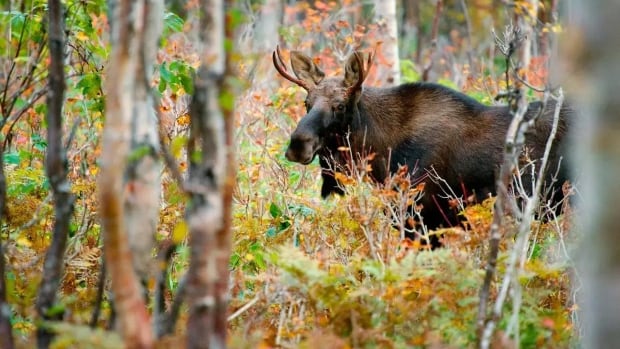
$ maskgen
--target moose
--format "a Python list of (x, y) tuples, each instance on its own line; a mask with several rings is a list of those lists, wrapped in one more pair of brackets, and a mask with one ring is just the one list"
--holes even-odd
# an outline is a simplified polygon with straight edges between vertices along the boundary
[[(408, 172), (421, 174), (424, 182), (424, 193), (419, 202), (424, 224), (431, 230), (458, 224), (458, 217), (444, 193), (440, 184), (423, 175), (432, 170), (446, 184), (466, 197), (473, 197), (478, 202), (495, 193), (496, 179), (500, 164), (503, 160), (505, 138), (512, 117), (508, 106), (487, 106), (464, 94), (438, 84), (425, 82), (407, 83), (393, 87), (368, 87), (363, 85), (372, 64), (372, 53), (364, 63), (364, 53), (357, 51), (350, 55), (344, 67), (344, 77), (327, 77), (311, 58), (297, 51), (290, 51), (290, 63), (295, 76), (288, 72), (278, 46), (272, 55), (273, 64), (280, 75), (308, 91), (305, 103), (307, 114), (303, 116), (292, 134), (285, 156), (288, 160), (307, 165), (318, 155), (322, 173), (321, 197), (325, 198), (334, 193), (345, 194), (334, 175), (335, 165), (346, 166), (346, 158), (340, 154), (343, 146), (358, 157), (364, 154), (374, 154), (370, 161), (372, 179), (381, 184), (391, 175), (405, 167)], [(544, 180), (552, 196), (558, 201), (562, 196), (561, 186), (569, 177), (568, 169), (561, 160), (567, 152), (569, 119), (570, 109), (562, 105), (554, 144), (549, 155), (547, 176)], [(529, 103), (525, 117), (530, 120), (536, 113), (541, 113), (526, 135), (524, 155), (532, 162), (541, 159), (552, 128), (555, 103), (548, 103), (544, 111), (542, 102)], [(407, 237), (416, 237), (410, 232)]]

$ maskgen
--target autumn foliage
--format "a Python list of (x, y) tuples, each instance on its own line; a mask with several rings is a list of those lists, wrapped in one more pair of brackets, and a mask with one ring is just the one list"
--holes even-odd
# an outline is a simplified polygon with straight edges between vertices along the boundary
[[(227, 341), (232, 348), (402, 348), (409, 347), (466, 348), (476, 346), (476, 318), (487, 253), (494, 198), (475, 204), (464, 198), (463, 225), (425, 233), (439, 236), (445, 247), (430, 252), (424, 242), (402, 240), (388, 207), (414, 203), (424, 190), (400, 172), (385, 187), (368, 181), (368, 166), (336, 176), (347, 195), (320, 200), (320, 168), (316, 161), (306, 167), (286, 161), (284, 154), (290, 133), (305, 112), (303, 90), (280, 78), (271, 64), (271, 52), (256, 48), (251, 25), (261, 14), (260, 1), (227, 7), (230, 22), (235, 24), (236, 42), (227, 42), (237, 78), (226, 83), (239, 93), (220, 95), (220, 105), (234, 105), (237, 175), (232, 204), (232, 248)], [(69, 180), (75, 203), (65, 255), (65, 266), (55, 308), (63, 320), (49, 324), (57, 335), (54, 348), (122, 347), (120, 336), (110, 329), (113, 307), (110, 283), (101, 278), (103, 249), (97, 183), (102, 147), (107, 64), (110, 57), (110, 25), (104, 0), (78, 1), (65, 1), (67, 33), (65, 77), (67, 88), (63, 111)], [(45, 42), (46, 7), (42, 1), (10, 1), (26, 5), (1, 12), (0, 73), (1, 141), (3, 145), (7, 213), (0, 230), (8, 301), (17, 348), (33, 345), (36, 325), (35, 299), (54, 222), (52, 196), (44, 168), (46, 149), (45, 99), (48, 53)], [(428, 79), (460, 90), (486, 104), (496, 103), (493, 99), (507, 88), (505, 59), (497, 52), (487, 26), (492, 20), (498, 31), (515, 16), (536, 16), (541, 52), (561, 26), (551, 20), (551, 1), (543, 1), (537, 12), (527, 12), (529, 1), (515, 1), (515, 7), (507, 9), (496, 1), (470, 1), (466, 17), (459, 1), (446, 1), (438, 22), (439, 38), (433, 38), (430, 31), (436, 10), (432, 3), (418, 2), (418, 33), (400, 32), (401, 81), (418, 81), (431, 61)], [(522, 288), (518, 301), (506, 302), (493, 341), (493, 347), (554, 348), (569, 347), (579, 342), (580, 325), (570, 277), (574, 274), (572, 254), (576, 239), (571, 233), (572, 210), (567, 202), (556, 217), (544, 216), (550, 211), (541, 204), (541, 219), (533, 222), (519, 281)], [(292, 48), (313, 56), (328, 73), (341, 74), (344, 60), (353, 49), (376, 52), (374, 66), (388, 64), (382, 54), (381, 23), (373, 22), (372, 6), (349, 0), (317, 1), (282, 6), (281, 23), (275, 36), (285, 55)], [(201, 61), (192, 39), (198, 22), (195, 1), (187, 1), (182, 14), (166, 9), (162, 36), (151, 85), (158, 102), (163, 147), (175, 160), (181, 176), (187, 176), (190, 96), (194, 93), (193, 79)], [(149, 295), (154, 295), (159, 271), (165, 270), (163, 304), (170, 307), (189, 265), (188, 227), (184, 220), (187, 197), (174, 172), (165, 167), (161, 174), (161, 198), (154, 261), (165, 247), (175, 246), (145, 285)], [(543, 87), (548, 77), (549, 57), (535, 54), (523, 74), (531, 84)], [(509, 235), (516, 220), (509, 218), (503, 230), (496, 281), (500, 281), (516, 238)], [(187, 309), (182, 307), (175, 332), (157, 340), (159, 348), (184, 346)], [(377, 69), (372, 69), (364, 84), (377, 85)], [(541, 94), (530, 89), (529, 99), (541, 98)], [(489, 292), (492, 299), (497, 295), (499, 284)]]

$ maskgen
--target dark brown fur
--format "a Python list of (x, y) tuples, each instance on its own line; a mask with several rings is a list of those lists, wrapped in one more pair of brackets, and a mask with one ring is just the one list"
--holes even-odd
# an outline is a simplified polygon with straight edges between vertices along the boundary
[[(289, 160), (306, 164), (319, 154), (324, 180), (321, 192), (323, 198), (333, 193), (343, 193), (329, 169), (335, 167), (330, 161), (345, 163), (337, 148), (349, 142), (353, 154), (376, 154), (371, 163), (373, 177), (379, 184), (405, 164), (415, 177), (423, 177), (431, 167), (447, 182), (457, 195), (467, 197), (473, 194), (479, 202), (495, 192), (495, 178), (504, 153), (504, 143), (511, 116), (508, 107), (496, 107), (486, 106), (461, 93), (436, 84), (426, 83), (412, 83), (390, 88), (357, 87), (366, 76), (361, 52), (354, 54), (346, 64), (344, 78), (327, 78), (309, 58), (294, 51), (291, 56), (292, 67), (297, 76), (297, 80), (280, 67), (279, 71), (288, 79), (301, 85), (309, 91), (306, 101), (308, 113), (300, 122), (293, 134), (286, 155)], [(456, 216), (441, 197), (442, 191), (431, 180), (426, 180), (425, 194), (422, 199), (424, 223), (431, 229), (457, 224)], [(525, 146), (527, 156), (539, 164), (552, 126), (555, 105), (550, 104), (527, 134)], [(550, 155), (548, 174), (558, 174), (554, 186), (556, 200), (562, 195), (558, 187), (568, 178), (567, 165), (557, 167), (566, 149), (567, 116), (571, 111), (563, 106), (555, 144)], [(539, 112), (543, 103), (534, 103), (529, 106), (526, 118), (531, 118)], [(526, 174), (524, 181), (526, 185), (530, 182)], [(546, 180), (550, 184), (552, 177), (548, 176)], [(274, 53), (274, 64), (278, 56)]]

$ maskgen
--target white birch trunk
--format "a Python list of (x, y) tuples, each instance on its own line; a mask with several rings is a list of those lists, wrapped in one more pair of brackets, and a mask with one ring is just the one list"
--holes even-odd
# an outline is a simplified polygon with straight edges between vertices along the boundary
[(154, 116), (153, 105), (149, 92), (151, 66), (154, 62), (158, 39), (162, 27), (163, 9), (163, 0), (142, 0), (138, 1), (120, 0), (112, 8), (114, 19), (111, 32), (112, 50), (106, 83), (106, 119), (102, 141), (101, 173), (98, 184), (101, 202), (100, 212), (104, 236), (104, 246), (106, 262), (110, 273), (115, 300), (114, 306), (118, 317), (118, 327), (124, 338), (125, 348), (153, 348), (153, 336), (150, 320), (139, 279), (128, 265), (133, 264), (144, 281), (150, 268), (156, 222), (158, 218), (159, 180), (157, 121)]
[(134, 268), (144, 283), (153, 274), (153, 254), (156, 228), (159, 217), (160, 183), (161, 164), (158, 159), (159, 149), (158, 122), (154, 104), (150, 92), (150, 86), (152, 67), (155, 61), (158, 45), (158, 40), (162, 30), (163, 20), (163, 0), (146, 0), (144, 4), (145, 8), (145, 16), (135, 72), (136, 83), (133, 94), (133, 104), (130, 127), (130, 157), (126, 175), (127, 181), (125, 203), (125, 218), (130, 247), (132, 252)]
[(576, 286), (582, 286), (584, 295), (582, 307), (584, 313), (579, 325), (585, 334), (582, 348), (620, 348), (620, 221), (617, 216), (620, 205), (620, 186), (617, 181), (620, 174), (620, 106), (617, 95), (620, 85), (620, 49), (617, 44), (620, 40), (620, 22), (616, 16), (620, 11), (620, 3), (616, 0), (592, 0), (586, 3), (572, 0), (569, 15), (578, 25), (569, 35), (564, 35), (565, 41), (561, 45), (574, 53), (575, 48), (580, 48), (577, 57), (567, 57), (577, 72), (571, 71), (573, 93), (580, 97), (582, 112), (576, 129), (575, 142), (577, 161), (575, 165), (581, 173), (580, 193), (583, 199), (583, 204), (577, 217), (578, 221), (577, 227), (584, 245), (580, 248), (581, 278), (574, 281)]
[(272, 52), (279, 42), (279, 34), (278, 30), (281, 24), (282, 14), (283, 6), (282, 8), (281, 0), (265, 0), (264, 4), (262, 5), (259, 17), (257, 20), (253, 43), (254, 45), (254, 52), (260, 53), (261, 52)]
[(377, 53), (385, 58), (387, 64), (376, 64), (377, 76), (381, 86), (387, 86), (398, 85), (400, 82), (400, 66), (398, 44), (398, 33), (396, 13), (396, 0), (375, 0), (375, 21), (379, 26), (381, 30), (381, 38), (383, 42), (380, 48), (380, 52)]

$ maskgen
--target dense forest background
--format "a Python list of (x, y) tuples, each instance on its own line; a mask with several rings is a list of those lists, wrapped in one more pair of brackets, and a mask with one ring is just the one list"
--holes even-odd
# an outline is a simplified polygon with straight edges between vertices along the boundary
[[(555, 208), (543, 199), (533, 210), (517, 209), (518, 214), (494, 217), (495, 197), (474, 206), (463, 202), (466, 225), (425, 233), (441, 235), (444, 247), (430, 252), (424, 244), (402, 239), (385, 207), (393, 203), (413, 203), (420, 190), (404, 178), (394, 178), (401, 192), (370, 183), (363, 171), (338, 175), (347, 195), (321, 200), (318, 160), (305, 167), (285, 160), (284, 153), (292, 130), (305, 112), (303, 90), (279, 77), (272, 63), (272, 52), (279, 46), (287, 63), (290, 49), (305, 52), (330, 75), (343, 75), (344, 62), (354, 50), (376, 53), (366, 86), (385, 86), (428, 80), (456, 89), (487, 105), (511, 103), (512, 90), (528, 101), (551, 98), (562, 101), (563, 69), (572, 69), (561, 56), (578, 55), (580, 36), (562, 52), (557, 39), (568, 31), (558, 15), (569, 6), (561, 0), (305, 1), (200, 1), (6, 0), (0, 8), (0, 186), (1, 192), (0, 347), (109, 348), (127, 347), (340, 348), (469, 348), (578, 348), (584, 332), (579, 303), (582, 279), (573, 259), (580, 242), (572, 205), (566, 200)], [(578, 197), (578, 190), (567, 183), (564, 193)], [(492, 230), (502, 235), (493, 241)]]

